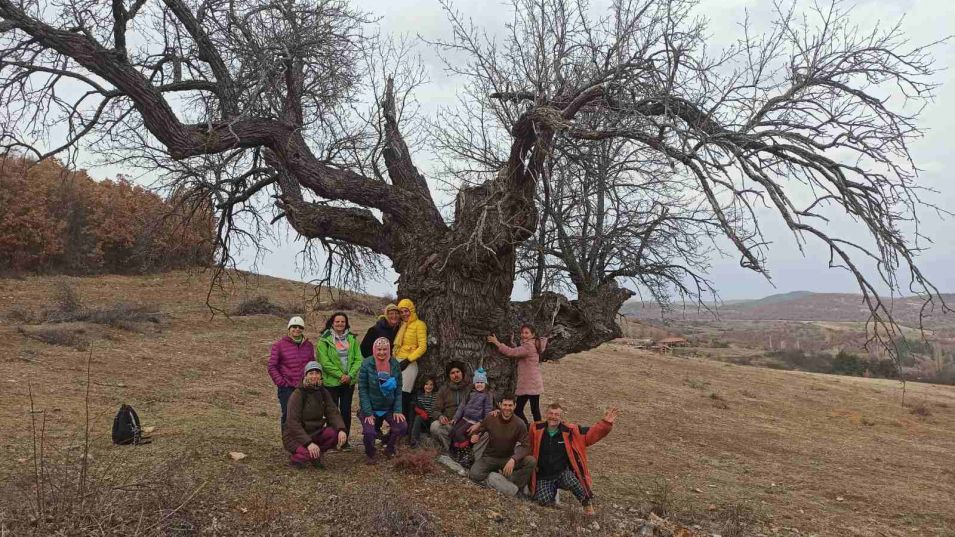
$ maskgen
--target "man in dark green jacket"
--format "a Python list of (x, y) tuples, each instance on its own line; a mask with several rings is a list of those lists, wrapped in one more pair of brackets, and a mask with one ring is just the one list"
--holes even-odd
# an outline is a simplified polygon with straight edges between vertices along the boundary
[(444, 452), (449, 450), (450, 442), (449, 438), (452, 425), (452, 421), (459, 406), (467, 401), (472, 387), (470, 379), (465, 376), (466, 366), (458, 361), (450, 361), (446, 367), (444, 383), (438, 391), (434, 405), (434, 411), (438, 414), (438, 418), (432, 422), (430, 430), (431, 436), (441, 444)]
[(407, 430), (406, 417), (401, 413), (402, 405), (401, 390), (402, 373), (399, 363), (391, 354), (391, 343), (383, 337), (375, 341), (373, 347), (373, 356), (364, 360), (359, 371), (359, 388), (360, 410), (358, 415), (362, 425), (363, 441), (368, 464), (376, 464), (376, 454), (375, 441), (383, 421), (389, 424), (389, 430), (385, 450), (386, 456), (391, 457), (395, 455), (397, 439)]

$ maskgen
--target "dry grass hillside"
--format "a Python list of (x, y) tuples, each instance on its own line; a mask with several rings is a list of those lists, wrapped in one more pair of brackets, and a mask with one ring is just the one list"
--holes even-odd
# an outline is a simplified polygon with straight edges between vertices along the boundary
[[(414, 476), (387, 463), (368, 468), (358, 451), (332, 454), (328, 471), (289, 469), (278, 438), (278, 404), (264, 367), (270, 342), (284, 332), (285, 318), (270, 315), (212, 316), (204, 305), (208, 276), (180, 272), (156, 277), (32, 278), (0, 282), (0, 534), (49, 534), (53, 527), (73, 526), (72, 534), (177, 535), (633, 535), (637, 519), (653, 511), (697, 527), (699, 535), (955, 536), (955, 388), (908, 383), (903, 407), (901, 384), (892, 381), (781, 371), (641, 352), (619, 342), (544, 366), (546, 400), (561, 399), (573, 421), (593, 422), (610, 403), (623, 409), (614, 432), (590, 451), (599, 511), (596, 521), (586, 520), (569, 494), (560, 511), (505, 498), (437, 470)], [(281, 307), (301, 307), (312, 294), (299, 283), (250, 276), (212, 294), (212, 301), (228, 311), (250, 297), (264, 294)], [(151, 445), (114, 447), (108, 438), (113, 415), (122, 401), (134, 405), (146, 425), (155, 427)], [(83, 458), (87, 357), (91, 356), (89, 393), (90, 457)], [(73, 315), (55, 315), (63, 300), (61, 281), (75, 288)], [(43, 434), (43, 448), (42, 467), (34, 462), (34, 440)], [(354, 315), (353, 324), (361, 331), (372, 321), (369, 315)], [(307, 312), (307, 323), (314, 328), (323, 320), (323, 312)], [(70, 321), (55, 325), (38, 323), (45, 318)], [(248, 456), (236, 462), (228, 457), (234, 450)]]

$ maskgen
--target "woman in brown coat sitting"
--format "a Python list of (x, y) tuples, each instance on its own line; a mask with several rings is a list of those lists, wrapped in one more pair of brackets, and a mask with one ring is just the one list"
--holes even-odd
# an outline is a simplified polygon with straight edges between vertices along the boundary
[(307, 363), (304, 369), (304, 377), (301, 383), (290, 396), (288, 403), (286, 426), (283, 432), (283, 445), (291, 454), (290, 466), (302, 469), (308, 461), (318, 468), (324, 468), (324, 456), (327, 451), (343, 444), (346, 440), (345, 425), (340, 411), (322, 382), (322, 367), (318, 362), (312, 361)]

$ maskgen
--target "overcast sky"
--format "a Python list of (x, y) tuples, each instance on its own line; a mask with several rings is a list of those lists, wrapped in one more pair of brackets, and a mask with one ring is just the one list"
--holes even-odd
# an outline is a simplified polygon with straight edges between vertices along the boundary
[[(857, 292), (854, 281), (846, 271), (827, 269), (828, 251), (811, 243), (801, 254), (792, 236), (776, 218), (760, 222), (770, 243), (768, 267), (773, 278), (772, 285), (759, 275), (739, 267), (738, 256), (714, 259), (710, 275), (724, 299), (757, 298), (768, 294), (801, 290), (821, 292)], [(955, 45), (947, 43), (935, 48), (940, 70), (936, 81), (942, 84), (933, 103), (925, 112), (921, 121), (928, 135), (911, 146), (916, 162), (923, 169), (920, 184), (941, 191), (928, 199), (943, 207), (955, 211), (955, 186), (948, 179), (947, 167), (953, 164), (953, 121), (955, 117), (955, 65)], [(892, 23), (904, 17), (903, 26), (916, 44), (927, 43), (955, 32), (955, 3), (947, 0), (874, 0), (855, 3), (854, 16), (864, 29), (877, 21)], [(382, 32), (417, 35), (430, 39), (447, 38), (451, 32), (437, 0), (357, 0), (359, 7), (381, 17)], [(955, 230), (950, 219), (946, 221), (924, 210), (921, 232), (934, 240), (934, 245), (919, 258), (922, 269), (943, 292), (955, 292)], [(709, 20), (709, 33), (713, 46), (722, 46), (735, 40), (740, 34), (738, 25), (747, 9), (752, 21), (766, 20), (771, 3), (766, 0), (701, 0), (697, 12)], [(416, 93), (424, 114), (432, 114), (439, 106), (452, 106), (461, 81), (447, 76), (432, 48), (422, 43), (420, 53), (429, 73), (430, 82)], [(309, 279), (295, 260), (302, 243), (288, 233), (282, 242), (273, 246), (273, 252), (258, 259), (254, 267), (259, 272), (294, 279)], [(457, 2), (457, 8), (477, 24), (490, 30), (503, 27), (510, 18), (509, 5), (501, 1), (470, 0)], [(367, 290), (377, 294), (394, 293), (393, 277), (387, 281), (370, 283)], [(426, 176), (430, 175), (426, 148), (420, 148), (415, 160)], [(252, 268), (251, 255), (246, 255), (245, 267)], [(521, 288), (515, 290), (516, 297), (524, 293)]]

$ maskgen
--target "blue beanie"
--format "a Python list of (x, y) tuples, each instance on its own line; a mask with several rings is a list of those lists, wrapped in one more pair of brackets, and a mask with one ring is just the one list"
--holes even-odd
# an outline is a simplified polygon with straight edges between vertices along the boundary
[(479, 368), (475, 373), (473, 380), (473, 384), (482, 383), (487, 384), (487, 374), (484, 368)]

